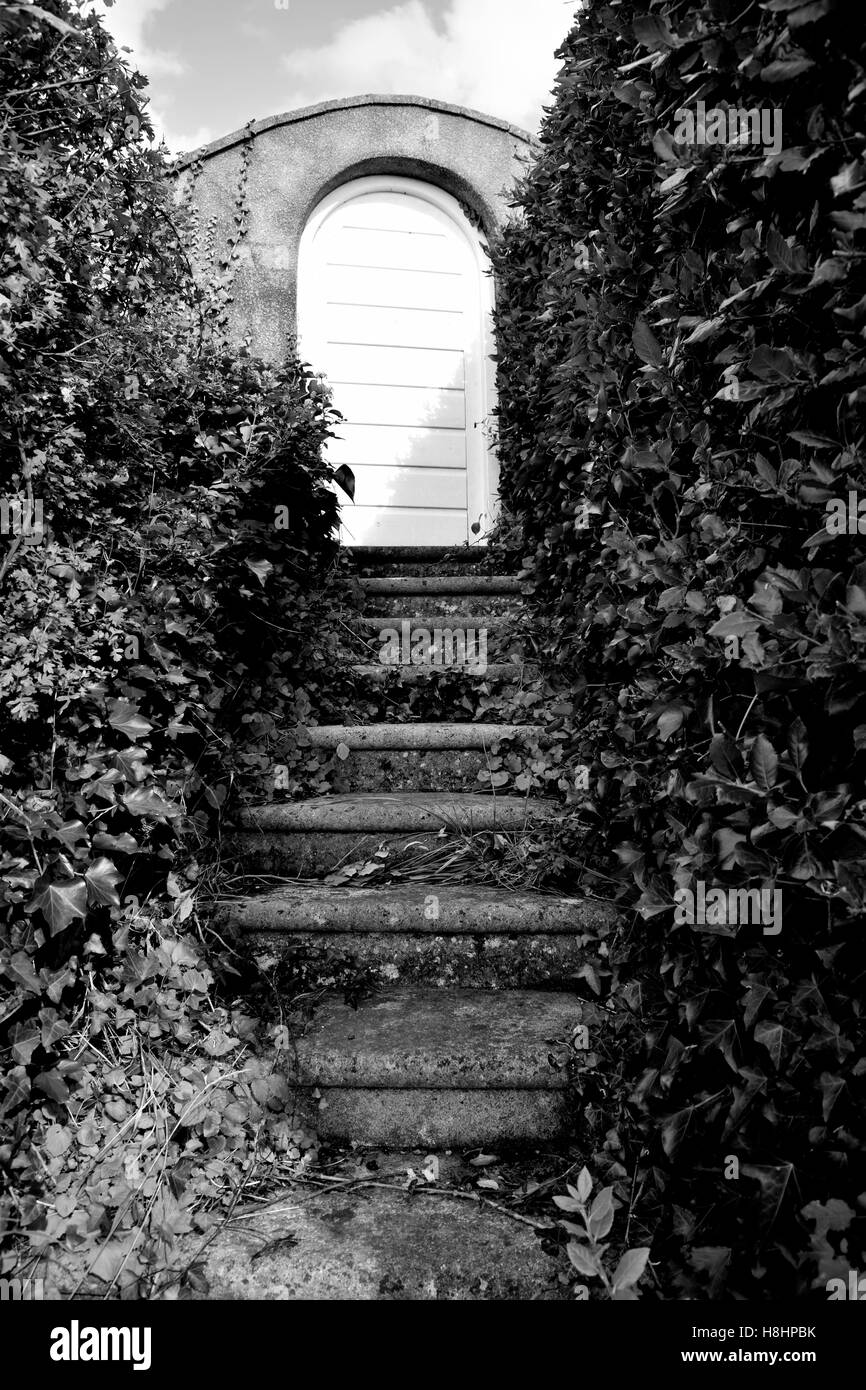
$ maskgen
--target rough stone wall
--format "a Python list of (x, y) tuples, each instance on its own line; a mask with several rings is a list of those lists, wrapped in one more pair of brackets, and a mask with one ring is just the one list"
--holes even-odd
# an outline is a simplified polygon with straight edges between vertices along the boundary
[(472, 220), (489, 235), (507, 213), (509, 193), (536, 145), (528, 134), (497, 119), (425, 98), (389, 96), (363, 96), (312, 107), (259, 121), (180, 160), (178, 195), (196, 171), (191, 195), (203, 228), (214, 218), (216, 246), (223, 249), (232, 230), (245, 147), (247, 151), (246, 198), (248, 230), (240, 246), (232, 292), (231, 327), (238, 339), (250, 334), (255, 352), (278, 357), (296, 327), (296, 288), (299, 242), (308, 217), (320, 201), (343, 182), (373, 174), (391, 174), (422, 179), (443, 188), (463, 203)]

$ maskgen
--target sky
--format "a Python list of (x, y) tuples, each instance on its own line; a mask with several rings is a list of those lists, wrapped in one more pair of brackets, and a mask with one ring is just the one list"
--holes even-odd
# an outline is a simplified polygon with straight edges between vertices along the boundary
[(131, 48), (134, 64), (150, 81), (150, 114), (157, 131), (174, 153), (194, 149), (257, 119), (329, 99), (370, 93), (421, 95), (468, 106), (536, 132), (558, 67), (553, 55), (570, 28), (578, 0), (402, 0), (387, 5), (378, 0), (114, 0), (91, 0), (118, 44)]

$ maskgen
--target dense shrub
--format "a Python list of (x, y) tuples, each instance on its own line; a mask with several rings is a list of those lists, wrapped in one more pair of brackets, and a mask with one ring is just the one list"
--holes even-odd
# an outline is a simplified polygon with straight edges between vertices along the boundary
[[(539, 157), (518, 194), (519, 213), (498, 245), (500, 430), (504, 499), (525, 522), (527, 574), (555, 626), (550, 655), (573, 669), (578, 694), (568, 754), (576, 779), (555, 859), (586, 887), (636, 909), (635, 923), (604, 944), (588, 980), (607, 1000), (619, 1036), (599, 1044), (599, 1067), (584, 1078), (598, 1123), (611, 1125), (618, 1167), (632, 1179), (670, 1297), (823, 1295), (827, 1277), (863, 1258), (863, 946), (866, 852), (866, 521), (840, 534), (832, 528), (833, 501), (865, 500), (866, 304), (866, 57), (860, 8), (825, 0), (758, 3), (590, 3), (569, 35)], [(707, 108), (779, 108), (784, 136), (776, 152), (749, 144), (675, 143), (679, 111), (702, 101)], [(725, 920), (679, 924), (673, 894), (699, 885), (782, 891), (781, 933)]]
[[(189, 918), (201, 869), (195, 851), (206, 840), (217, 844), (220, 812), (234, 778), (281, 761), (278, 741), (308, 700), (303, 687), (329, 664), (317, 584), (333, 558), (336, 499), (320, 450), (335, 418), (324, 385), (291, 353), (274, 365), (227, 345), (223, 331), (237, 241), (221, 249), (210, 285), (196, 286), (184, 253), (183, 207), (175, 204), (164, 155), (148, 146), (142, 79), (125, 67), (98, 20), (67, 0), (46, 0), (45, 6), (2, 5), (0, 169), (0, 498), (17, 503), (29, 521), (41, 505), (44, 530), (27, 536), (10, 516), (0, 546), (0, 1014), (10, 1059), (0, 1092), (0, 1115), (13, 1124), (29, 1096), (65, 1103), (82, 1066), (64, 1053), (74, 1011), (97, 990), (100, 967), (116, 971), (143, 899), (161, 897), (176, 925)], [(190, 1023), (180, 1010), (172, 1025), (185, 1043)], [(98, 1009), (91, 1022), (94, 1037), (103, 1027)]]

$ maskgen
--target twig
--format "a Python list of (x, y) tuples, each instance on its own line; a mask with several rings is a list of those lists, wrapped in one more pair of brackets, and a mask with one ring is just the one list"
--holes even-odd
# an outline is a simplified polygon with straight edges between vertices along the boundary
[(1, 584), (21, 544), (22, 538), (20, 534), (13, 539), (13, 540), (0, 569), (0, 582)]
[[(521, 1215), (502, 1204), (491, 1200), (476, 1193), (427, 1185), (408, 1188), (399, 1184), (367, 1179), (357, 1179), (345, 1180), (315, 1175), (300, 1174), (293, 1180), (319, 1186), (322, 1191), (342, 1192), (367, 1188), (400, 1192), (411, 1196), (422, 1194), (470, 1201), (481, 1207), (491, 1208), (519, 1223), (534, 1229), (553, 1229), (554, 1223), (546, 1218), (534, 1219)], [(330, 1185), (321, 1186), (325, 1181)], [(257, 1212), (252, 1215), (262, 1214)]]
[(757, 693), (752, 699), (745, 713), (735, 736), (735, 742), (737, 742), (747, 721), (753, 707), (758, 699)]

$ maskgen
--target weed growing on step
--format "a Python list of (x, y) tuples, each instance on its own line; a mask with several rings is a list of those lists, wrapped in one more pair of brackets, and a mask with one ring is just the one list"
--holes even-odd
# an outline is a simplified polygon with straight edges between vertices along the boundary
[[(639, 1247), (627, 1250), (615, 1261), (609, 1255), (610, 1243), (605, 1243), (605, 1238), (610, 1236), (618, 1206), (612, 1185), (601, 1189), (592, 1201), (593, 1179), (585, 1166), (578, 1176), (575, 1185), (566, 1184), (567, 1196), (558, 1195), (553, 1198), (556, 1207), (567, 1215), (556, 1223), (571, 1237), (567, 1246), (568, 1257), (579, 1278), (574, 1291), (575, 1298), (582, 1301), (590, 1298), (590, 1290), (582, 1281), (587, 1279), (600, 1281), (606, 1297), (614, 1301), (636, 1301), (639, 1297), (639, 1283), (645, 1272), (650, 1253), (650, 1247)], [(581, 1225), (576, 1223), (571, 1217), (579, 1217)]]

